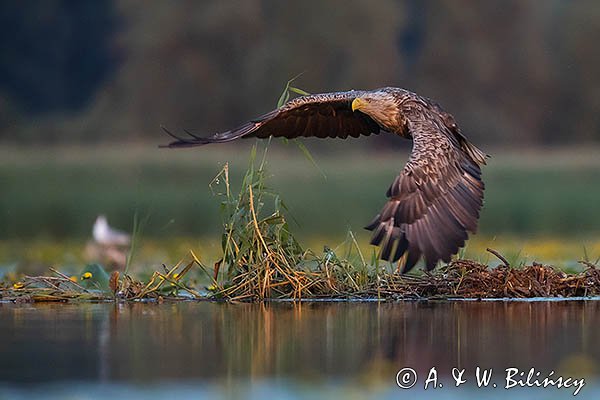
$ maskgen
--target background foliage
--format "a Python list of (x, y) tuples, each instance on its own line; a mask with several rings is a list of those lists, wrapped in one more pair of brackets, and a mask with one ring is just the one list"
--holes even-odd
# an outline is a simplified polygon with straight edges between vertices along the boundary
[(600, 9), (593, 0), (570, 1), (498, 0), (482, 2), (458, 1), (382, 0), (375, 2), (333, 0), (293, 2), (270, 0), (224, 1), (166, 1), (116, 0), (80, 1), (40, 0), (23, 2), (0, 1), (2, 53), (0, 57), (0, 139), (19, 142), (88, 142), (141, 139), (159, 141), (158, 125), (165, 124), (208, 132), (223, 129), (271, 109), (284, 81), (299, 73), (303, 73), (298, 84), (310, 92), (399, 85), (435, 99), (456, 115), (464, 130), (479, 143), (509, 144), (514, 143), (540, 144), (594, 142), (600, 140), (600, 52), (596, 43), (600, 33)]

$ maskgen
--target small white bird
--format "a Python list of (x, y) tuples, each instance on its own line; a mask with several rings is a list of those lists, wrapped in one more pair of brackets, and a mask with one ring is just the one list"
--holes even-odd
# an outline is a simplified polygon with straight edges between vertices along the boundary
[(93, 227), (93, 237), (96, 243), (105, 246), (128, 246), (131, 241), (130, 235), (124, 232), (111, 228), (108, 224), (106, 217), (103, 215), (99, 215), (96, 220)]

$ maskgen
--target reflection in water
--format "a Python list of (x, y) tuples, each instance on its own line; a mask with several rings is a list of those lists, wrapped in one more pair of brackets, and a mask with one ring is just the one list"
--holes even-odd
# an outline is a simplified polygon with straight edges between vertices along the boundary
[(576, 377), (596, 377), (600, 360), (599, 334), (600, 318), (599, 301), (570, 301), (566, 302), (452, 302), (255, 304), (182, 303), (172, 304), (54, 304), (26, 305), (0, 304), (0, 383), (19, 385), (26, 382), (77, 381), (148, 383), (180, 381), (231, 384), (240, 381), (327, 385), (347, 381), (363, 386), (394, 386), (395, 373), (401, 368), (409, 366), (417, 370), (422, 381), (431, 367), (435, 366), (445, 383), (452, 384), (450, 372), (453, 367), (465, 368), (471, 376), (476, 366), (500, 371), (513, 366), (527, 371), (533, 367), (545, 374), (551, 370)]

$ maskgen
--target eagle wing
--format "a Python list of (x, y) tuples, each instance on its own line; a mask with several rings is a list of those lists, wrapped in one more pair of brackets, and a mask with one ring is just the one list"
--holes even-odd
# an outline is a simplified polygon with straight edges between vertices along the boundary
[(478, 216), (483, 203), (484, 184), (481, 179), (480, 164), (485, 164), (485, 155), (462, 136), (455, 124), (448, 125), (437, 109), (419, 106), (403, 110), (413, 142), (413, 150), (405, 167), (387, 191), (388, 200), (381, 212), (367, 228), (373, 231), (372, 244), (381, 246), (381, 259), (396, 261), (407, 253), (402, 272), (411, 270), (420, 258), (424, 257), (427, 270), (432, 270), (440, 259), (446, 262), (464, 245), (468, 232), (476, 232)]
[(242, 125), (235, 129), (207, 137), (200, 137), (186, 131), (190, 137), (179, 137), (165, 130), (170, 135), (177, 140), (165, 146), (173, 148), (198, 146), (210, 143), (228, 142), (243, 137), (250, 137), (267, 138), (271, 136), (279, 137), (294, 138), (302, 136), (323, 138), (330, 137), (346, 138), (379, 133), (381, 129), (377, 123), (364, 113), (352, 111), (351, 102), (365, 92), (361, 91), (349, 91), (343, 92), (319, 94), (304, 96), (293, 99), (281, 107)]

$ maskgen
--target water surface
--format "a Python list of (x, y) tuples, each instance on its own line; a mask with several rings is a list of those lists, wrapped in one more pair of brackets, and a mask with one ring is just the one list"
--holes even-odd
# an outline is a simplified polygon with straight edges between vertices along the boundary
[[(447, 302), (231, 304), (204, 302), (149, 304), (0, 304), (0, 398), (63, 398), (70, 394), (80, 398), (150, 398), (173, 394), (185, 398), (245, 397), (262, 398), (268, 393), (278, 398), (336, 398), (348, 392), (359, 398), (396, 398), (409, 395), (442, 398), (500, 398), (509, 394), (514, 398), (570, 398), (575, 388), (504, 388), (507, 367), (527, 372), (533, 367), (541, 380), (554, 370), (554, 375), (586, 380), (577, 398), (598, 398), (599, 392), (595, 384), (600, 363), (600, 301), (568, 301), (563, 302)], [(403, 368), (413, 368), (418, 378), (414, 388), (403, 390), (396, 385), (396, 373)], [(492, 379), (487, 388), (478, 388), (475, 381), (476, 368), (492, 369)], [(464, 369), (466, 382), (458, 388), (454, 387), (452, 368)], [(434, 367), (441, 387), (424, 389), (424, 383)]]

